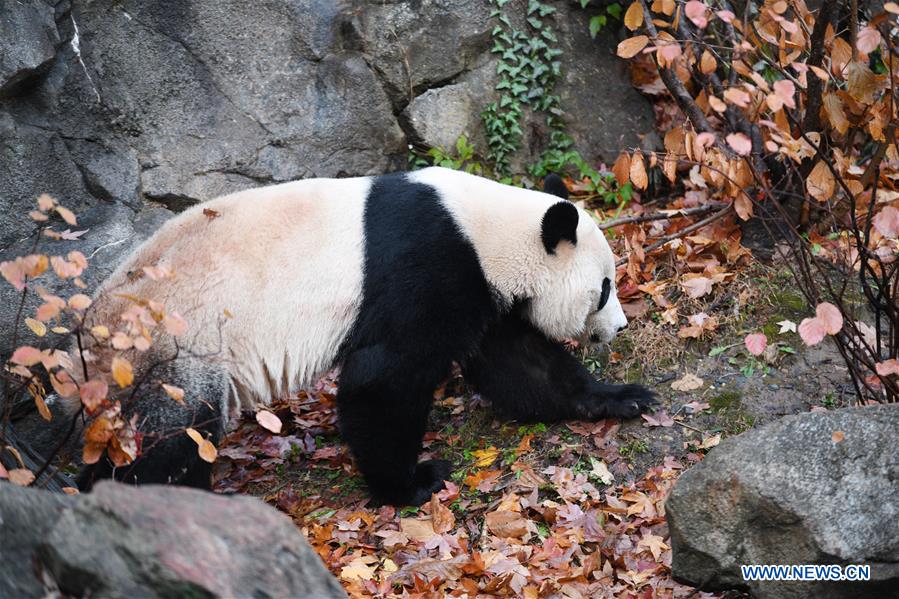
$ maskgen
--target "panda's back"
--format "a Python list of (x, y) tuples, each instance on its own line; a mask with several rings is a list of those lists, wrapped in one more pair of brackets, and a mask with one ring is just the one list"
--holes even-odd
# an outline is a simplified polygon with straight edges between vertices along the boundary
[[(127, 295), (162, 302), (167, 312), (178, 312), (188, 323), (188, 332), (178, 340), (188, 350), (221, 362), (231, 376), (235, 400), (245, 407), (285, 393), (333, 364), (340, 345), (355, 320), (362, 294), (364, 251), (363, 219), (365, 200), (372, 181), (368, 178), (306, 180), (241, 192), (202, 203), (172, 219), (133, 253), (104, 284), (96, 298), (92, 321), (113, 325), (129, 302), (118, 296)], [(173, 278), (157, 280), (145, 274), (144, 267), (159, 266), (173, 271)], [(146, 356), (135, 355), (135, 361), (155, 359), (149, 351)]]

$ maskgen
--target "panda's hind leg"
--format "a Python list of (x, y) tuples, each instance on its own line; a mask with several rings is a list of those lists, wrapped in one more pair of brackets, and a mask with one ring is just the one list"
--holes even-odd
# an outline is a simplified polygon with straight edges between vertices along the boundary
[(654, 393), (641, 385), (618, 385), (599, 382), (580, 362), (559, 344), (548, 339), (531, 324), (516, 314), (510, 314), (491, 326), (476, 353), (463, 364), (463, 373), (468, 381), (493, 404), (494, 409), (502, 416), (523, 421), (551, 422), (574, 419), (581, 420), (595, 420), (603, 418), (633, 418), (646, 411), (655, 403)]
[(429, 499), (431, 494), (443, 488), (451, 470), (450, 462), (442, 460), (431, 460), (417, 463), (436, 385), (447, 373), (433, 367), (434, 362), (392, 352), (382, 344), (354, 350), (345, 358), (341, 372), (337, 401), (341, 435), (350, 448), (373, 497), (380, 502), (395, 505), (420, 505)]
[[(185, 428), (193, 428), (217, 445), (224, 432), (227, 395), (229, 390), (226, 372), (221, 367), (197, 358), (189, 357), (162, 364), (154, 369), (148, 381), (139, 389), (131, 403), (123, 402), (123, 411), (129, 421), (132, 414), (137, 414), (137, 429), (142, 434), (141, 453), (133, 463), (116, 468), (105, 455), (95, 464), (85, 465), (77, 477), (79, 489), (88, 491), (97, 480), (110, 478), (133, 484), (172, 484), (207, 489), (211, 487), (211, 465), (199, 457), (197, 444), (185, 432)], [(184, 389), (183, 405), (165, 394), (158, 380)]]

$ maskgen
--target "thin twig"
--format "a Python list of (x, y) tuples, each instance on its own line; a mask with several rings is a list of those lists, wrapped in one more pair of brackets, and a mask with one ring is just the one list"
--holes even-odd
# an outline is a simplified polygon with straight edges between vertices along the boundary
[(645, 214), (618, 218), (598, 224), (601, 230), (605, 230), (627, 224), (659, 220), (694, 216), (712, 211), (724, 207), (726, 204), (722, 202), (711, 202), (700, 206), (673, 211), (661, 211)]

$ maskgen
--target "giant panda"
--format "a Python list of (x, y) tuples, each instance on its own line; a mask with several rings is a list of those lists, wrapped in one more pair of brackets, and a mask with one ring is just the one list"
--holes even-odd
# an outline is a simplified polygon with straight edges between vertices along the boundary
[[(559, 342), (574, 337), (587, 343), (608, 342), (628, 323), (616, 294), (614, 257), (592, 217), (566, 200), (568, 194), (558, 176), (548, 178), (543, 192), (513, 187), (455, 170), (433, 167), (412, 172), (370, 177), (304, 180), (239, 192), (197, 205), (168, 221), (122, 263), (97, 292), (85, 324), (118, 322), (135, 297), (159, 301), (190, 323), (188, 333), (177, 338), (162, 337), (147, 352), (129, 351), (137, 380), (146, 381), (123, 405), (143, 433), (143, 453), (133, 464), (116, 470), (106, 459), (82, 469), (78, 485), (88, 490), (95, 479), (110, 477), (137, 483), (172, 483), (209, 488), (210, 466), (198, 458), (195, 444), (182, 430), (189, 425), (218, 442), (230, 418), (241, 410), (253, 410), (309, 381), (333, 365), (341, 366), (337, 404), (340, 430), (375, 500), (396, 505), (420, 505), (443, 486), (451, 465), (443, 460), (417, 461), (435, 388), (450, 374), (454, 360), (462, 366), (464, 376), (503, 417), (525, 421), (635, 417), (654, 403), (653, 394), (643, 386), (599, 383)], [(99, 342), (84, 348), (96, 368), (107, 362), (111, 349)], [(163, 394), (159, 381), (185, 389), (184, 407)], [(141, 274), (150, 266), (165, 267), (175, 275), (163, 280)]]

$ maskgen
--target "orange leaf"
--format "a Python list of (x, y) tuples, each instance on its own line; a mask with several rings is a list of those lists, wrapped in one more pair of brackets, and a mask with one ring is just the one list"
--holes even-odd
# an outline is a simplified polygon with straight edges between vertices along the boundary
[(648, 178), (642, 154), (638, 149), (633, 155), (631, 160), (629, 173), (630, 179), (636, 189), (643, 190), (647, 188), (648, 184)]
[(133, 370), (132, 366), (128, 360), (117, 356), (112, 359), (111, 368), (113, 378), (120, 388), (124, 388), (127, 387), (133, 383)]
[(184, 391), (182, 388), (162, 383), (162, 387), (167, 395), (178, 403), (184, 406)]
[(835, 181), (829, 168), (823, 161), (819, 161), (815, 166), (807, 178), (806, 182), (808, 193), (814, 198), (820, 202), (825, 202), (832, 196), (835, 190)]
[(74, 214), (68, 209), (62, 206), (56, 206), (55, 209), (57, 213), (61, 216), (66, 223), (73, 226), (77, 224), (77, 220)]
[(630, 155), (626, 152), (622, 152), (616, 160), (612, 168), (612, 172), (614, 175), (617, 183), (619, 187), (628, 183), (629, 179), (630, 161), (631, 163)]
[(617, 45), (617, 55), (622, 58), (627, 59), (631, 58), (636, 55), (648, 45), (650, 39), (645, 35), (640, 35), (623, 40)]
[(643, 9), (639, 0), (632, 3), (628, 8), (625, 14), (624, 21), (625, 26), (630, 30), (633, 31), (642, 25), (644, 18)]
[(434, 531), (439, 534), (448, 532), (454, 528), (455, 520), (452, 511), (448, 508), (442, 505), (438, 499), (437, 494), (433, 494), (430, 501), (431, 518)]

